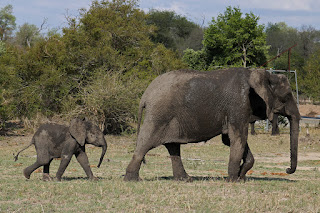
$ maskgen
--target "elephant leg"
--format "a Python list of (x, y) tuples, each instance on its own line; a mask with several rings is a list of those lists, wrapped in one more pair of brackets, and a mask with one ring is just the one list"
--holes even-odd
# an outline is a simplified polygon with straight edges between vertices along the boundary
[(272, 122), (272, 135), (278, 135), (280, 134), (279, 130), (278, 121), (278, 114), (274, 114), (274, 116)]
[(175, 180), (184, 180), (191, 181), (191, 177), (187, 174), (184, 168), (183, 164), (181, 160), (181, 156), (180, 145), (179, 143), (167, 143), (169, 144), (165, 144), (165, 146), (167, 149), (170, 155), (171, 161), (172, 162), (173, 176)]
[(43, 181), (51, 181), (53, 180), (51, 176), (50, 178), (49, 171), (50, 164), (52, 161), (52, 159), (51, 159), (48, 164), (44, 165), (43, 168)]
[(126, 181), (140, 181), (141, 179), (139, 176), (139, 172), (141, 165), (143, 159), (144, 161), (144, 157), (148, 150), (147, 151), (143, 151), (135, 152), (126, 170), (126, 173), (124, 179)]
[(250, 127), (251, 130), (251, 135), (255, 135), (256, 134), (255, 129), (255, 124), (254, 126), (255, 122), (251, 123), (250, 124), (251, 129)]
[(72, 154), (66, 155), (62, 154), (62, 156), (61, 160), (60, 165), (56, 174), (56, 177), (58, 181), (61, 181), (61, 178), (66, 169), (66, 168), (70, 162), (72, 157)]
[[(249, 171), (253, 166), (254, 162), (254, 158), (248, 145), (249, 144), (246, 144), (242, 159), (243, 162), (241, 166), (240, 165), (239, 179), (241, 179), (245, 180), (245, 176), (248, 170)], [(225, 145), (230, 146), (230, 140), (228, 135), (226, 134), (222, 134), (222, 140)]]
[(84, 151), (84, 150), (77, 153), (76, 152), (76, 157), (77, 161), (78, 161), (85, 172), (88, 178), (92, 180), (96, 180), (98, 178), (94, 177), (94, 176), (90, 167), (89, 161), (87, 156), (85, 152)]
[(24, 169), (23, 173), (26, 178), (29, 179), (30, 179), (31, 173), (37, 169), (42, 166), (39, 162), (38, 164), (38, 161), (36, 162), (30, 166)]
[(247, 143), (248, 125), (247, 125), (242, 129), (238, 129), (234, 127), (230, 126), (228, 129), (228, 134), (230, 141), (230, 152), (228, 170), (228, 181), (230, 181), (234, 182), (239, 180), (241, 178), (239, 177), (240, 171), (240, 164), (242, 159), (243, 159), (246, 143)]
[(50, 159), (48, 150), (44, 149), (38, 149), (37, 152), (37, 161), (35, 163), (28, 167), (24, 169), (23, 173), (26, 178), (29, 179), (30, 179), (31, 173), (33, 172), (40, 167), (46, 165), (50, 163)]
[(126, 173), (124, 179), (126, 181), (140, 181), (141, 179), (139, 176), (139, 172), (141, 165), (142, 161), (144, 160), (144, 156), (145, 156), (147, 152), (153, 148), (151, 143), (147, 143), (149, 142), (147, 141), (143, 143), (144, 144), (138, 142), (137, 145), (136, 149), (132, 158), (126, 170)]
[(245, 180), (245, 176), (248, 170), (249, 171), (253, 166), (254, 162), (254, 158), (250, 149), (247, 143), (246, 145), (243, 157), (243, 163), (240, 168), (240, 172), (239, 175), (240, 179), (241, 179)]

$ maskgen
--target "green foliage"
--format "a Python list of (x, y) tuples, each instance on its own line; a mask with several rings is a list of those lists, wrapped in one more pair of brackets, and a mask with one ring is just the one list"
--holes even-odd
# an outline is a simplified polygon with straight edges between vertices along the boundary
[(70, 88), (68, 80), (73, 76), (68, 76), (60, 66), (62, 62), (59, 57), (64, 46), (57, 36), (57, 38), (44, 39), (35, 44), (33, 47), (23, 52), (17, 52), (18, 55), (16, 60), (19, 65), (14, 67), (16, 77), (19, 83), (14, 86), (12, 95), (13, 97), (12, 103), (16, 106), (14, 114), (19, 117), (25, 117), (32, 118), (39, 112), (46, 116), (51, 116), (55, 113), (62, 113), (62, 103)]
[[(320, 40), (320, 32), (311, 27), (304, 26), (299, 29), (297, 29), (287, 26), (284, 22), (279, 22), (281, 23), (269, 24), (266, 30), (267, 36), (267, 43), (270, 47), (269, 54), (271, 58), (281, 53), (296, 44), (298, 44), (291, 50), (290, 65), (290, 70), (297, 70), (299, 87), (299, 93), (312, 98), (315, 100), (319, 100), (319, 80), (318, 82), (319, 74), (319, 66), (316, 66), (320, 59), (316, 56), (319, 54), (320, 45), (318, 41)], [(285, 53), (278, 58), (266, 65), (274, 69), (287, 70), (288, 68), (288, 53)], [(292, 77), (291, 81), (294, 86), (295, 84), (294, 80)]]
[(201, 49), (202, 45), (203, 33), (203, 29), (196, 24), (190, 21), (185, 17), (181, 16), (177, 14), (173, 11), (167, 11), (151, 10), (148, 15), (147, 19), (147, 23), (151, 25), (155, 25), (156, 27), (155, 33), (151, 35), (152, 42), (164, 44), (162, 45), (173, 50), (177, 50), (181, 54), (185, 49), (190, 48), (197, 50)]
[(6, 47), (4, 42), (2, 41), (0, 41), (0, 56), (4, 54), (6, 51)]
[(188, 63), (189, 68), (197, 70), (207, 70), (208, 68), (206, 60), (206, 55), (204, 51), (205, 50), (194, 51), (196, 50), (191, 49), (187, 49), (184, 51), (183, 60), (187, 65)]
[[(317, 99), (319, 92), (317, 81), (319, 68), (317, 64), (320, 60), (315, 52), (319, 46), (319, 32), (309, 27), (305, 27), (300, 30), (288, 27), (283, 23), (269, 25), (266, 31), (266, 38), (262, 26), (257, 23), (259, 18), (250, 13), (243, 16), (239, 8), (228, 7), (224, 13), (213, 19), (205, 33), (202, 47), (203, 29), (186, 18), (169, 11), (160, 11), (152, 10), (148, 15), (139, 9), (136, 0), (111, 0), (93, 1), (88, 10), (82, 9), (77, 17), (67, 17), (68, 26), (63, 29), (61, 34), (55, 29), (49, 31), (46, 36), (40, 35), (40, 31), (36, 26), (27, 23), (19, 27), (14, 37), (10, 37), (15, 25), (15, 18), (12, 14), (12, 6), (9, 5), (0, 10), (0, 119), (1, 126), (7, 119), (20, 118), (34, 119), (39, 114), (49, 117), (58, 115), (67, 119), (79, 115), (89, 116), (112, 133), (118, 133), (125, 130), (131, 122), (135, 121), (139, 100), (148, 84), (157, 76), (168, 71), (184, 68), (188, 65), (191, 69), (204, 70), (213, 69), (217, 66), (256, 66), (266, 62), (267, 41), (270, 46), (270, 57), (277, 52), (291, 46), (292, 42), (298, 41), (298, 45), (292, 53), (292, 68), (298, 69), (299, 82), (304, 93)], [(285, 68), (287, 64), (287, 57), (282, 57), (271, 65), (277, 68)]]
[(0, 39), (1, 41), (5, 41), (9, 38), (16, 26), (15, 20), (16, 20), (15, 16), (13, 14), (12, 16), (13, 10), (13, 9), (12, 5), (8, 5), (3, 8), (0, 9)]
[(260, 66), (266, 59), (267, 48), (265, 39), (264, 26), (258, 24), (259, 17), (256, 16), (252, 13), (247, 14), (242, 18), (242, 13), (239, 8), (226, 7), (227, 8), (224, 14), (219, 14), (217, 19), (213, 18), (211, 24), (205, 32), (203, 41), (205, 49), (212, 66), (223, 66), (227, 65), (238, 66)]
[(137, 109), (136, 108), (139, 102), (139, 95), (144, 91), (145, 87), (138, 80), (133, 78), (124, 80), (124, 76), (116, 72), (112, 72), (106, 73), (103, 69), (99, 72), (95, 73), (92, 83), (83, 88), (81, 92), (83, 103), (78, 110), (82, 110), (89, 116), (96, 119), (98, 123), (105, 125), (105, 130), (108, 133), (119, 133), (123, 131), (128, 127), (128, 123), (132, 121), (135, 118)]
[(21, 26), (19, 26), (19, 30), (16, 33), (15, 38), (15, 42), (19, 45), (26, 47), (30, 47), (36, 43), (40, 38), (40, 31), (36, 26), (32, 24), (25, 23)]
[[(296, 44), (298, 44), (291, 50), (291, 70), (298, 70), (300, 74), (304, 75), (303, 70), (304, 65), (308, 58), (317, 50), (320, 45), (318, 41), (320, 40), (320, 32), (316, 30), (312, 27), (308, 27), (304, 26), (299, 29), (294, 28), (287, 26), (287, 24), (283, 22), (273, 24), (269, 23), (266, 29), (267, 38), (266, 39), (268, 45), (270, 46), (269, 53), (270, 59), (280, 54), (284, 51)], [(283, 55), (268, 64), (268, 67), (271, 67), (275, 69), (286, 70), (288, 69), (288, 54), (284, 53)]]
[(78, 113), (83, 113), (83, 108), (86, 113), (91, 115), (98, 119), (100, 123), (105, 121), (109, 124), (117, 125), (125, 123), (134, 119), (137, 111), (139, 97), (143, 92), (150, 81), (158, 75), (173, 69), (183, 68), (183, 64), (173, 52), (167, 49), (162, 45), (156, 45), (148, 38), (154, 31), (154, 27), (146, 24), (146, 14), (142, 11), (136, 8), (136, 1), (127, 1), (119, 0), (114, 2), (104, 1), (99, 2), (94, 1), (88, 11), (82, 11), (79, 20), (71, 20), (69, 27), (64, 29), (64, 34), (63, 38), (66, 45), (67, 58), (72, 66), (68, 68), (68, 72), (76, 74), (80, 86), (76, 89), (80, 93), (77, 97), (78, 107)]
[(12, 97), (13, 91), (13, 89), (12, 89), (17, 82), (17, 80), (14, 75), (14, 67), (16, 63), (16, 57), (15, 59), (14, 49), (9, 46), (10, 45), (7, 46), (4, 42), (0, 41), (0, 44), (4, 46), (3, 47), (4, 51), (0, 55), (0, 128), (4, 126), (6, 121), (12, 116), (14, 107), (11, 103), (13, 99)]
[(316, 101), (320, 101), (320, 52), (320, 47), (308, 60), (304, 68), (305, 72), (305, 75), (302, 84), (303, 91), (306, 93)]
[(266, 33), (267, 35), (266, 40), (268, 45), (270, 45), (269, 54), (269, 55), (274, 56), (275, 56), (297, 43), (298, 39), (298, 30), (294, 28), (290, 27), (285, 23), (284, 22), (281, 22), (277, 23), (269, 23), (267, 27), (266, 28)]
[(37, 36), (39, 31), (34, 25), (24, 24), (16, 34), (16, 42), (9, 45), (11, 49), (0, 60), (4, 72), (10, 70), (13, 79), (10, 84), (6, 93), (11, 117), (26, 117), (32, 119), (39, 113), (48, 117), (59, 115), (66, 117), (84, 115), (91, 117), (100, 124), (111, 125), (111, 129), (115, 129), (116, 134), (120, 132), (131, 122), (135, 120), (139, 98), (151, 80), (157, 76), (170, 70), (185, 67), (176, 53), (159, 44), (155, 44), (149, 39), (155, 28), (146, 23), (146, 14), (137, 8), (137, 2), (132, 0), (116, 0), (114, 1), (93, 1), (91, 7), (87, 10), (81, 10), (78, 18), (67, 17), (69, 25), (63, 29), (63, 35), (59, 34), (55, 31), (50, 31), (46, 37)]

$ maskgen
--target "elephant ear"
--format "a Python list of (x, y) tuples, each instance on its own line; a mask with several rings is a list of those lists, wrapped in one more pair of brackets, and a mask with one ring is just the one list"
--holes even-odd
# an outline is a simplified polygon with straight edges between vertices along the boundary
[(264, 70), (251, 70), (250, 76), (249, 79), (249, 84), (251, 88), (253, 88), (256, 93), (262, 98), (266, 105), (266, 116), (267, 114), (269, 120), (273, 120), (273, 104), (274, 100), (271, 87), (271, 80), (273, 80), (270, 73)]
[(70, 124), (69, 131), (70, 133), (81, 146), (83, 146), (85, 145), (85, 141), (87, 133), (85, 125), (85, 119), (81, 119), (77, 118), (75, 119), (73, 119)]

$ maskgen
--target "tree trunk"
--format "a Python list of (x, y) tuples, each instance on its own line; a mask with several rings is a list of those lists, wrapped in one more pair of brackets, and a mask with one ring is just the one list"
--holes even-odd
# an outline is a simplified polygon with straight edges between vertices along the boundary
[(243, 67), (246, 68), (247, 57), (246, 54), (247, 56), (246, 52), (246, 48), (244, 44), (243, 45)]

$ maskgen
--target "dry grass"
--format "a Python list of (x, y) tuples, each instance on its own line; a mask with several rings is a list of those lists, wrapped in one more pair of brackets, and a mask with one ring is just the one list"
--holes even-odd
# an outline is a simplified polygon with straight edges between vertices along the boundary
[[(139, 182), (124, 182), (123, 177), (126, 167), (131, 159), (135, 141), (135, 137), (121, 137), (107, 136), (108, 149), (105, 161), (99, 169), (94, 166), (98, 163), (101, 149), (89, 146), (87, 150), (94, 174), (101, 179), (95, 183), (86, 179), (84, 172), (74, 158), (65, 172), (62, 182), (41, 182), (42, 172), (33, 173), (30, 180), (25, 180), (21, 171), (35, 161), (35, 148), (30, 148), (22, 153), (18, 161), (13, 162), (13, 154), (30, 142), (32, 136), (16, 137), (4, 137), (0, 139), (0, 212), (319, 212), (320, 188), (320, 129), (309, 130), (310, 136), (306, 137), (306, 132), (302, 128), (299, 149), (299, 165), (296, 173), (289, 175), (285, 174), (285, 170), (289, 165), (289, 134), (283, 134), (273, 137), (268, 134), (261, 133), (256, 136), (249, 136), (249, 144), (256, 159), (255, 165), (249, 173), (247, 183), (229, 183), (225, 181), (229, 151), (230, 150), (222, 144), (219, 136), (206, 143), (183, 145), (182, 150), (183, 162), (188, 173), (195, 179), (192, 183), (172, 181), (171, 162), (164, 147), (159, 147), (149, 152), (147, 156), (147, 164), (142, 166), (140, 175), (145, 181)], [(57, 160), (52, 163), (51, 170), (53, 176), (60, 162)]]

